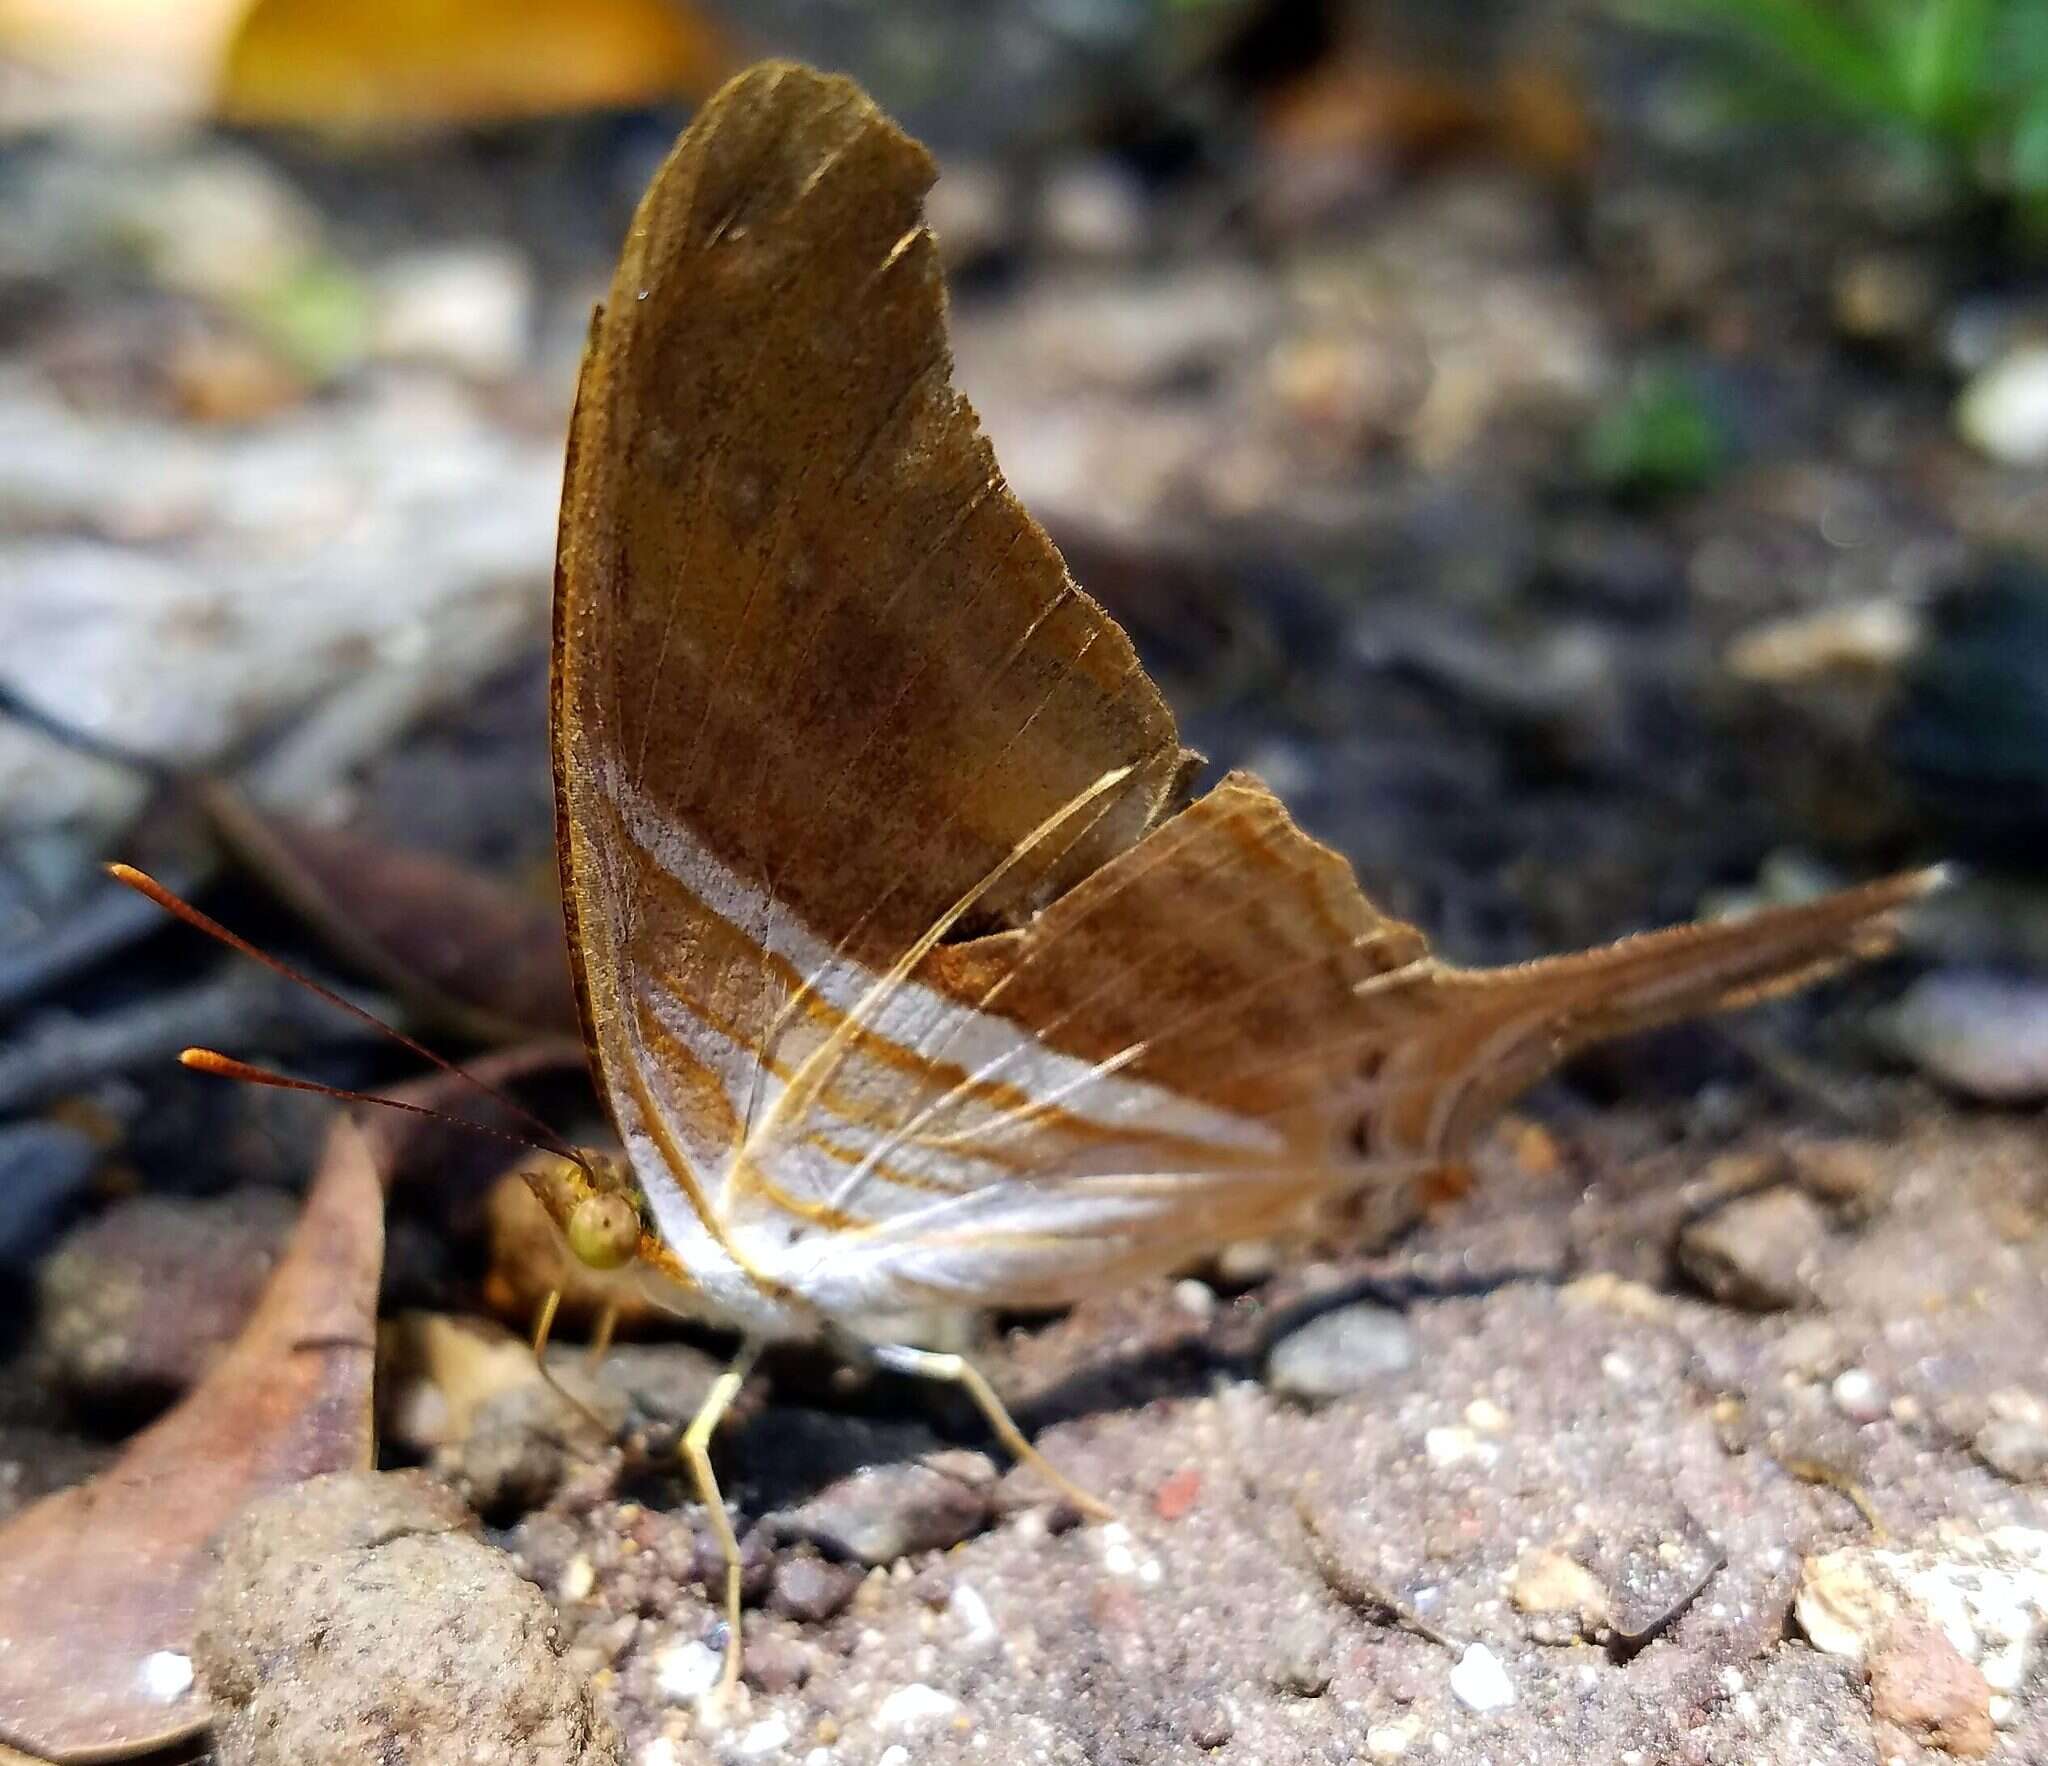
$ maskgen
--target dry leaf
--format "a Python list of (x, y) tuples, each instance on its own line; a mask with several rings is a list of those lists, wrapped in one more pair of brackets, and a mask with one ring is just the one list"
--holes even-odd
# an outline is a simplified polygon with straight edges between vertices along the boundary
[[(323, 1472), (370, 1465), (375, 1318), (383, 1240), (383, 1179), (427, 1133), (410, 1118), (362, 1123), (336, 1122), (289, 1248), (241, 1339), (179, 1405), (131, 1441), (114, 1464), (88, 1483), (44, 1498), (0, 1529), (0, 1736), (48, 1758), (68, 1762), (127, 1758), (192, 1734), (207, 1720), (204, 1700), (190, 1680), (191, 1629), (200, 1594), (213, 1572), (211, 1540), (255, 1496)], [(444, 1108), (461, 1095), (455, 1080), (438, 1078), (396, 1095)], [(535, 1053), (517, 1050), (477, 1069), (489, 1081), (513, 1078), (537, 1064)]]
[(718, 32), (685, 0), (254, 0), (225, 52), (219, 99), (221, 112), (236, 122), (307, 124), (351, 132), (492, 120), (699, 95), (730, 65)]
[(134, 1439), (112, 1467), (88, 1483), (50, 1496), (17, 1516), (0, 1538), (0, 1732), (58, 1761), (111, 1759), (139, 1753), (195, 1732), (206, 1720), (205, 1702), (190, 1679), (190, 1633), (199, 1594), (211, 1571), (211, 1537), (255, 1494), (326, 1471), (369, 1466), (374, 1317), (382, 1251), (382, 1193), (372, 1139), (350, 1122), (336, 1125), (289, 1249), (242, 1338), (180, 1405)]

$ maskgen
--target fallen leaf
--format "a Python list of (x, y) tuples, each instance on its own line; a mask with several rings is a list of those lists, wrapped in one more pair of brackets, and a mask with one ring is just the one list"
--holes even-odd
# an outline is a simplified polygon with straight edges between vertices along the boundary
[(704, 94), (730, 66), (719, 32), (682, 0), (344, 0), (258, 0), (245, 14), (224, 55), (219, 93), (220, 112), (236, 122), (305, 124), (352, 132), (501, 119)]
[[(53, 1761), (82, 1762), (124, 1759), (190, 1736), (207, 1722), (206, 1704), (190, 1673), (192, 1629), (200, 1596), (213, 1572), (212, 1539), (253, 1498), (317, 1474), (370, 1465), (375, 1318), (383, 1244), (382, 1183), (426, 1133), (413, 1119), (336, 1124), (288, 1249), (244, 1334), (182, 1403), (133, 1439), (105, 1473), (26, 1508), (0, 1531), (0, 1736)], [(479, 1066), (478, 1077), (492, 1082), (516, 1077), (558, 1054), (521, 1049)], [(452, 1102), (458, 1082), (439, 1077), (396, 1094), (431, 1107)]]

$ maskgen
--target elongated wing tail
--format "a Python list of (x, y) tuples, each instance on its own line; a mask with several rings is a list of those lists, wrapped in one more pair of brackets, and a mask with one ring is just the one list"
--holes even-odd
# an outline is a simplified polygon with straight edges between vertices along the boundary
[(1500, 1109), (1575, 1052), (1609, 1038), (1751, 1004), (1794, 991), (1852, 963), (1881, 955), (1896, 943), (1902, 911), (1940, 885), (1944, 873), (1932, 869), (1898, 875), (1802, 904), (1631, 936), (1604, 947), (1493, 970), (1439, 969), (1428, 988), (1406, 995), (1417, 1021), (1397, 1043), (1378, 1080), (1384, 1102), (1372, 1123), (1375, 1152), (1450, 1159)]

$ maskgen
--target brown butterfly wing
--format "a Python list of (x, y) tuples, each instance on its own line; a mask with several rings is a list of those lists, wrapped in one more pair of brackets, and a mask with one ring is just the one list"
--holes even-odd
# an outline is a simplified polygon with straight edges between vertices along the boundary
[[(1731, 927), (1694, 928), (1520, 969), (1464, 974), (1433, 961), (1420, 934), (1370, 906), (1344, 861), (1300, 832), (1258, 782), (1238, 775), (1184, 807), (1189, 758), (1121, 630), (1072, 584), (1051, 544), (1009, 493), (951, 376), (938, 267), (920, 215), (932, 163), (845, 81), (775, 65), (741, 76), (706, 107), (648, 191), (589, 347), (571, 438), (557, 589), (555, 743), (564, 881), (593, 1050), (636, 1158), (660, 1157), (727, 1251), (842, 1312), (931, 1294), (974, 1302), (1059, 1298), (1251, 1229), (1293, 1204), (1442, 1158), (1503, 1101), (1584, 1040), (1793, 986), (1881, 941), (1911, 879)], [(948, 944), (927, 937), (964, 905)]]
[[(1062, 804), (1113, 768), (1133, 769), (1097, 811), (1038, 848), (975, 908), (981, 924), (1011, 923), (1136, 839), (1176, 802), (1187, 764), (1171, 716), (1119, 628), (1073, 585), (1050, 542), (1007, 490), (969, 406), (951, 386), (941, 276), (920, 207), (933, 165), (850, 82), (774, 64), (739, 77), (708, 104), (648, 190), (589, 346), (571, 439), (558, 568), (554, 736), (565, 894), (572, 903), (593, 1041), (608, 1068), (631, 1057), (635, 975), (686, 976), (690, 997), (742, 1042), (765, 1028), (792, 985), (786, 967), (761, 960), (785, 922), (853, 964), (882, 967)], [(704, 880), (727, 919), (706, 919)]]

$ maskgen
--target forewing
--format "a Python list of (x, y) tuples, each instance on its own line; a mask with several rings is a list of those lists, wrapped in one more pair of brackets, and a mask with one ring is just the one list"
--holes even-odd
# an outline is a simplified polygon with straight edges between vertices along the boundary
[(920, 212), (933, 164), (847, 81), (772, 64), (741, 76), (706, 105), (646, 193), (589, 344), (573, 425), (558, 558), (554, 739), (563, 872), (590, 1036), (621, 1129), (670, 1141), (666, 1153), (715, 1171), (763, 1100), (753, 1078), (782, 1059), (770, 1035), (797, 993), (794, 1051), (835, 985), (886, 966), (1062, 805), (1120, 769), (1120, 781), (973, 902), (974, 926), (1011, 925), (1144, 834), (1178, 799), (1187, 764), (1172, 719), (1120, 630), (1072, 584), (1051, 544), (1005, 487), (971, 410), (951, 386), (940, 269)]

